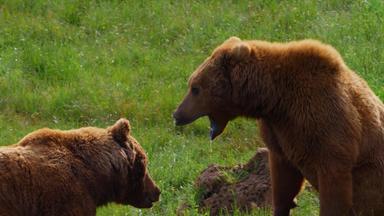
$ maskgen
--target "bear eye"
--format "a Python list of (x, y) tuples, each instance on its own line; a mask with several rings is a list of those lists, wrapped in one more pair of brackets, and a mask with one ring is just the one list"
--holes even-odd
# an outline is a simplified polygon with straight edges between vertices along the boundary
[(199, 89), (196, 87), (192, 87), (191, 90), (192, 94), (196, 96), (197, 95), (199, 94)]

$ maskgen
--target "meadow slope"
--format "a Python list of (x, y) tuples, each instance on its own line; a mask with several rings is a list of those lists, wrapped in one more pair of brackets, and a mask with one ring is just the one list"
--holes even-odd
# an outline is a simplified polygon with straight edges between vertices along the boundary
[[(331, 44), (339, 50), (349, 67), (358, 72), (379, 96), (384, 100), (384, 4), (379, 0), (274, 1), (262, 0), (249, 3), (245, 1), (150, 1), (90, 1), (0, 0), (0, 145), (8, 145), (16, 142), (26, 134), (38, 128), (45, 127), (67, 129), (90, 125), (105, 127), (121, 117), (128, 117), (133, 127), (133, 134), (147, 151), (150, 159), (149, 170), (162, 189), (161, 201), (149, 210), (138, 210), (131, 207), (111, 205), (99, 209), (97, 215), (175, 215), (177, 207), (184, 202), (192, 206), (189, 215), (196, 215), (194, 181), (199, 172), (211, 163), (231, 165), (247, 161), (253, 154), (256, 148), (263, 145), (257, 134), (257, 126), (253, 120), (238, 119), (230, 123), (223, 135), (213, 142), (209, 141), (208, 119), (201, 119), (190, 125), (180, 128), (174, 126), (171, 114), (186, 92), (188, 77), (216, 46), (229, 37), (234, 35), (244, 39), (257, 39), (275, 41), (285, 41), (312, 38)], [(318, 215), (318, 201), (314, 193), (306, 191), (298, 198), (300, 207), (294, 211), (294, 215)], [(269, 215), (268, 210), (251, 213), (255, 215)]]

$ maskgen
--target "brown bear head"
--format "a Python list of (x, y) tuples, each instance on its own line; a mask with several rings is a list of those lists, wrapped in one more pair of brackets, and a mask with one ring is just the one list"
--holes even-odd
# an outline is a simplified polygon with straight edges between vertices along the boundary
[(142, 208), (148, 208), (152, 207), (153, 203), (159, 200), (160, 190), (150, 176), (147, 169), (147, 157), (143, 149), (133, 136), (130, 135), (131, 128), (128, 120), (124, 119), (120, 119), (112, 126), (108, 128), (109, 133), (111, 134), (115, 142), (117, 142), (121, 148), (118, 151), (120, 156), (127, 161), (128, 166), (128, 170), (120, 170), (121, 166), (116, 169), (126, 175), (126, 178), (122, 178), (127, 182), (120, 182), (115, 184), (124, 186), (118, 188), (118, 196), (116, 202), (124, 204), (129, 204), (135, 207)]
[(254, 54), (248, 42), (242, 41), (236, 37), (231, 37), (213, 51), (213, 53), (196, 69), (189, 79), (189, 89), (186, 96), (173, 115), (176, 125), (183, 125), (188, 124), (200, 117), (204, 116), (208, 116), (210, 121), (211, 127), (210, 135), (212, 139), (221, 134), (228, 122), (237, 116), (244, 114), (243, 104), (247, 93), (242, 90), (247, 84), (247, 80), (242, 78), (244, 73), (251, 69), (247, 66), (254, 59), (249, 57)]

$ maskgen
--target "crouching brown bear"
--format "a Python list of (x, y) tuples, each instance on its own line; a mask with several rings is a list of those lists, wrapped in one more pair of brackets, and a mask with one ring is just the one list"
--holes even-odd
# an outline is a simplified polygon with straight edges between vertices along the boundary
[(321, 216), (361, 215), (384, 215), (384, 105), (368, 86), (366, 82), (346, 66), (338, 52), (332, 47), (313, 40), (308, 40), (286, 43), (273, 43), (262, 41), (243, 41), (233, 36), (217, 48), (213, 52), (197, 69), (189, 78), (189, 90), (183, 101), (175, 112), (174, 117), (177, 125), (189, 124), (201, 116), (208, 116), (211, 124), (211, 139), (221, 134), (228, 122), (238, 116), (243, 116), (258, 119), (261, 127), (261, 134), (270, 152), (270, 165), (272, 181), (274, 215), (289, 215), (290, 209), (295, 206), (294, 197), (298, 194), (305, 178), (319, 191)]
[(140, 208), (148, 208), (159, 199), (160, 191), (148, 173), (147, 168), (147, 157), (144, 151), (137, 141), (130, 134), (130, 125), (127, 119), (121, 119), (112, 126), (105, 129), (89, 127), (66, 131), (46, 129), (41, 129), (31, 133), (25, 137), (17, 144), (0, 148), (0, 215), (13, 216), (33, 216), (82, 215), (87, 216), (96, 214), (96, 207), (111, 202), (130, 205)]

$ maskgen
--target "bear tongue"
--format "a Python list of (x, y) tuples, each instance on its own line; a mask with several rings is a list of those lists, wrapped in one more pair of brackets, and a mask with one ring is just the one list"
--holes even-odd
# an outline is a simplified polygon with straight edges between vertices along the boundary
[(228, 121), (222, 122), (218, 122), (213, 119), (210, 117), (209, 116), (210, 124), (210, 139), (213, 140), (219, 135), (222, 133), (226, 126), (227, 122)]

